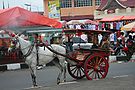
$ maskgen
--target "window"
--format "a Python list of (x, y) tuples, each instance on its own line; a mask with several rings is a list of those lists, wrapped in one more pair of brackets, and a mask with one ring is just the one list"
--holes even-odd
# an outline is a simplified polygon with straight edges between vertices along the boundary
[(95, 5), (98, 6), (101, 4), (101, 0), (95, 0)]
[(60, 0), (61, 8), (67, 8), (72, 7), (72, 0)]
[(74, 0), (74, 6), (77, 7), (90, 6), (92, 6), (92, 0)]

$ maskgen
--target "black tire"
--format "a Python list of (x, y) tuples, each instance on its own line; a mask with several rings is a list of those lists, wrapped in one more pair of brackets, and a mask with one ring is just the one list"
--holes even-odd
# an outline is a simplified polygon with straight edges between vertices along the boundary
[(72, 65), (69, 63), (68, 62), (67, 67), (68, 71), (71, 76), (76, 79), (81, 79), (85, 77), (84, 68), (80, 65)]

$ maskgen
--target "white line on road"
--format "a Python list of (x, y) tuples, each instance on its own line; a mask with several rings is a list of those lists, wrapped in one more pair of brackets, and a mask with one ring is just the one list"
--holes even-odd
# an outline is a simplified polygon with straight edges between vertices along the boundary
[(67, 84), (78, 83), (77, 81), (71, 81), (73, 82), (68, 82), (60, 83), (59, 85)]
[(118, 76), (114, 76), (113, 78), (124, 77), (128, 77), (130, 75), (122, 75)]
[(33, 87), (24, 88), (24, 90), (35, 89), (41, 88), (43, 86), (37, 86), (35, 87), (31, 86)]

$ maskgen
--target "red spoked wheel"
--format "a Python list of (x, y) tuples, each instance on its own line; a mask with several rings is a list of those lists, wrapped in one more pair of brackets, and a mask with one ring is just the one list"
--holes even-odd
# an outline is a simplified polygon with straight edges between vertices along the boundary
[(86, 76), (85, 75), (84, 69), (80, 63), (80, 65), (76, 64), (78, 65), (73, 65), (69, 63), (68, 62), (67, 67), (68, 71), (71, 76), (76, 79), (81, 79)]
[(106, 59), (105, 58), (105, 57), (98, 55), (95, 54), (94, 56), (94, 54), (90, 56), (86, 59), (84, 66), (85, 73), (86, 77), (88, 80), (99, 79), (105, 78), (108, 72), (109, 66), (108, 60)]

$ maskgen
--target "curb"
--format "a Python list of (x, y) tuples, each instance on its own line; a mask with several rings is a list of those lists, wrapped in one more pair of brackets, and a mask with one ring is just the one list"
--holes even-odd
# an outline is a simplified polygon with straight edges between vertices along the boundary
[[(0, 71), (4, 71), (13, 70), (24, 69), (28, 69), (28, 65), (24, 63), (16, 63), (12, 64), (6, 64), (0, 65)], [(113, 63), (121, 61), (125, 61), (123, 59), (121, 60), (117, 59), (119, 58), (115, 56), (109, 56), (109, 63)], [(130, 61), (131, 62), (135, 62), (135, 55), (133, 55)], [(50, 63), (46, 66), (52, 66), (52, 63)]]
[(16, 63), (14, 64), (6, 64), (0, 65), (0, 71), (5, 71), (12, 70), (23, 69), (27, 69), (28, 67), (28, 65), (24, 63)]

